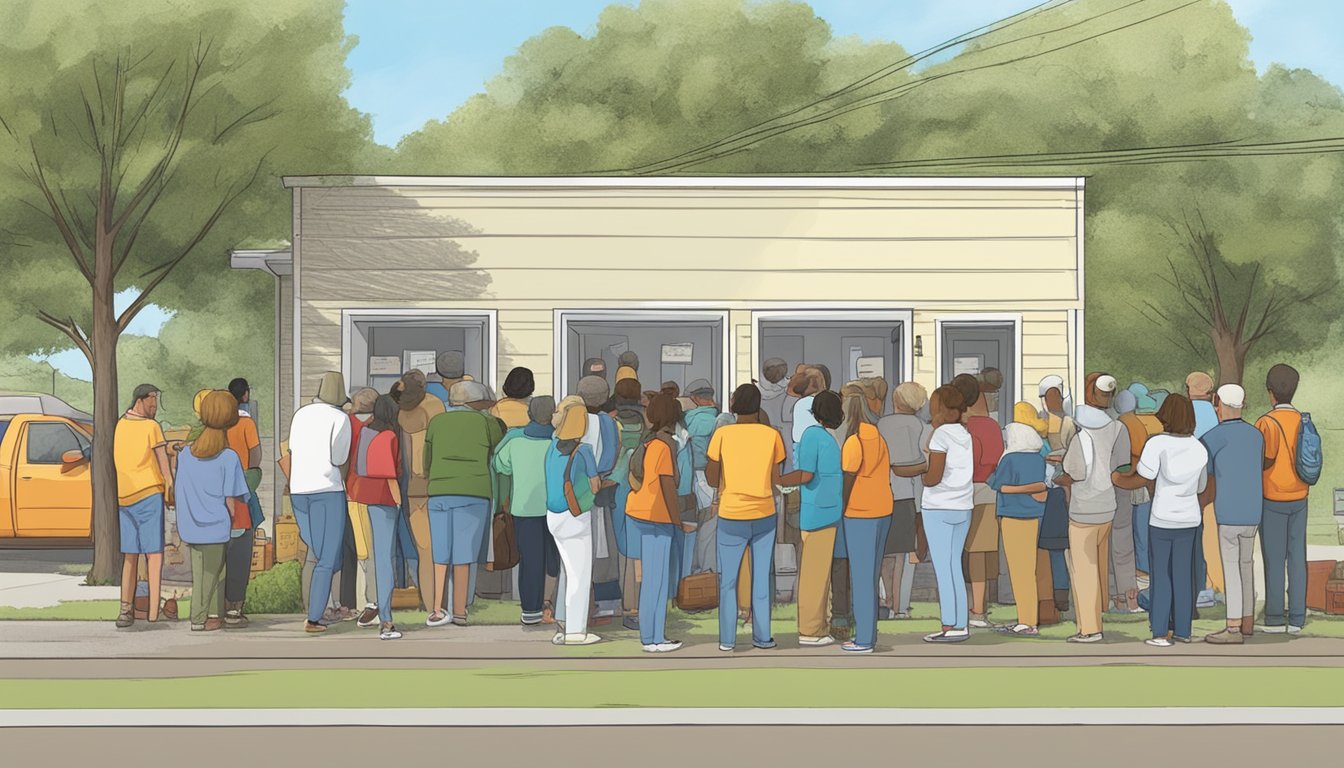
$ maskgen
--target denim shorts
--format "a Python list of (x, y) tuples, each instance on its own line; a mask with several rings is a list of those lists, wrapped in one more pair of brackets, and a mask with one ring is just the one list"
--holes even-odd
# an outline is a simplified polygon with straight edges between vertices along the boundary
[(164, 552), (165, 526), (164, 497), (162, 493), (157, 493), (129, 505), (119, 506), (120, 549), (123, 554), (155, 554)]
[(428, 512), (433, 560), (436, 565), (467, 565), (481, 562), (485, 546), (485, 537), (490, 521), (490, 503), (488, 499), (466, 496), (433, 496), (428, 498)]

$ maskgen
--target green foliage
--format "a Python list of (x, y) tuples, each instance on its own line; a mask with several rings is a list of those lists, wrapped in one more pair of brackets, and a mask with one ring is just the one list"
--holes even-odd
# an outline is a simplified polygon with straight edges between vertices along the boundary
[(280, 563), (270, 570), (258, 574), (249, 584), (244, 609), (248, 614), (287, 614), (302, 613), (305, 609), (302, 598), (301, 585), (302, 564), (296, 561)]

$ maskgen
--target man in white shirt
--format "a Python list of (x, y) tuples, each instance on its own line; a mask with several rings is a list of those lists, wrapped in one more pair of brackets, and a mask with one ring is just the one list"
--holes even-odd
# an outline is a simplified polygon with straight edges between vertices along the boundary
[(341, 409), (348, 401), (342, 375), (336, 371), (323, 374), (316, 399), (295, 413), (291, 422), (288, 445), (290, 464), (288, 478), (292, 506), (301, 537), (317, 561), (310, 590), (306, 630), (312, 634), (326, 631), (321, 619), (330, 596), (332, 578), (342, 554), (347, 504), (342, 468), (349, 459), (352, 431), (349, 416)]

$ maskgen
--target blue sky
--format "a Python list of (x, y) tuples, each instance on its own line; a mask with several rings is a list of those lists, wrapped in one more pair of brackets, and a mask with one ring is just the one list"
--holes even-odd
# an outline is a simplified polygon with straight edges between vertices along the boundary
[[(348, 0), (346, 26), (360, 41), (348, 60), (354, 77), (347, 95), (354, 106), (373, 115), (377, 141), (390, 145), (430, 120), (446, 116), (500, 71), (503, 60), (527, 39), (549, 26), (564, 25), (590, 35), (601, 11), (611, 0), (502, 0), (485, 4), (476, 0)], [(1037, 4), (1040, 0), (811, 0), (811, 6), (838, 34), (896, 41), (910, 50), (922, 50), (961, 33)], [(1262, 68), (1273, 62), (1312, 69), (1338, 84), (1344, 83), (1344, 54), (1340, 54), (1339, 32), (1344, 29), (1344, 2), (1328, 0), (1230, 0), (1237, 18), (1252, 31), (1251, 58)]]
[[(376, 140), (390, 146), (431, 119), (442, 118), (483, 87), (521, 43), (549, 26), (563, 25), (591, 35), (600, 12), (611, 0), (502, 0), (486, 3), (475, 0), (348, 0), (345, 28), (360, 39), (347, 61), (354, 75), (347, 96), (354, 106), (373, 115)], [(961, 33), (1032, 6), (1040, 0), (811, 0), (811, 7), (840, 35), (858, 35), (865, 39), (896, 40), (912, 51), (924, 49)], [(1344, 29), (1344, 2), (1331, 0), (1229, 0), (1239, 20), (1252, 31), (1251, 57), (1261, 69), (1273, 62), (1312, 69), (1337, 84), (1344, 84), (1344, 54), (1339, 53), (1338, 32)], [(151, 304), (137, 318), (127, 332), (155, 336), (172, 315)], [(76, 349), (51, 356), (51, 362), (67, 374), (88, 380), (91, 376), (87, 363)], [(131, 294), (118, 295), (118, 311), (130, 302)], [(622, 0), (625, 5), (637, 5), (636, 0)]]

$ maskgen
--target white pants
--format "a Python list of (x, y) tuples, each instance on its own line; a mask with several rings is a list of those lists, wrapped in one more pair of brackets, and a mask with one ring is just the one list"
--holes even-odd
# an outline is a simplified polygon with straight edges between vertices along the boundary
[(564, 620), (565, 634), (580, 636), (587, 635), (593, 559), (593, 541), (591, 511), (576, 517), (568, 513), (547, 513), (547, 524), (555, 540), (563, 568), (561, 589), (564, 597), (564, 617), (557, 616), (557, 620)]
[(1255, 597), (1253, 572), (1254, 544), (1258, 526), (1240, 526), (1218, 525), (1220, 552), (1225, 578), (1225, 593), (1228, 618), (1242, 618), (1254, 616)]

